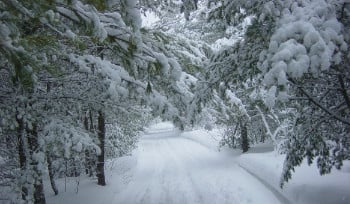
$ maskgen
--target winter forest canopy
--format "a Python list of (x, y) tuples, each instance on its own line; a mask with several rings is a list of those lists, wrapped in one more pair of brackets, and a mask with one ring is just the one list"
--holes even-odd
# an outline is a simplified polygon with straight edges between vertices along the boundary
[[(245, 153), (253, 143), (271, 141), (276, 151), (286, 156), (280, 182), (282, 188), (293, 176), (293, 171), (305, 159), (310, 163), (316, 163), (320, 174), (329, 174), (334, 168), (341, 169), (344, 162), (350, 158), (350, 1), (344, 0), (134, 0), (0, 0), (0, 200), (16, 203), (45, 203), (43, 176), (48, 174), (53, 188), (56, 194), (55, 179), (83, 174), (98, 177), (98, 185), (105, 186), (104, 161), (130, 153), (137, 143), (139, 133), (156, 117), (171, 121), (181, 130), (203, 127), (209, 129), (215, 126), (224, 127), (226, 131), (220, 144), (232, 148), (240, 148)], [(142, 19), (147, 19), (151, 15), (159, 19), (150, 26), (142, 26)]]

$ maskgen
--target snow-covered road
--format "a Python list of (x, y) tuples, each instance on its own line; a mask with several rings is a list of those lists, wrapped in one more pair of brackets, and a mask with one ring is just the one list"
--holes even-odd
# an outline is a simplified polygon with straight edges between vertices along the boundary
[(181, 204), (190, 203), (213, 204), (217, 203), (242, 204), (249, 203), (266, 204), (281, 203), (281, 200), (263, 184), (253, 176), (237, 165), (234, 157), (210, 149), (196, 142), (180, 136), (176, 130), (163, 128), (164, 129), (151, 130), (141, 138), (140, 142), (136, 151), (137, 159), (137, 164), (128, 183), (122, 191), (115, 195), (114, 199), (115, 203), (132, 204), (140, 203), (145, 204), (168, 204), (177, 203)]

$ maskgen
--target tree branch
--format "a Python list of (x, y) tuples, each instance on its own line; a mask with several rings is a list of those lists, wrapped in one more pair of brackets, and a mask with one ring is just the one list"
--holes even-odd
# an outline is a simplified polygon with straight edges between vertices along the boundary
[[(337, 115), (329, 109), (321, 104), (320, 102), (315, 100), (308, 92), (301, 87), (299, 86), (296, 87), (309, 99), (310, 103), (311, 102), (325, 112), (331, 116), (335, 119), (347, 125), (350, 125), (350, 121), (345, 118), (341, 117)], [(296, 85), (295, 81), (291, 78), (289, 78), (289, 81)]]
[(344, 98), (347, 105), (350, 110), (350, 98), (347, 92), (344, 81), (342, 75), (341, 76), (339, 73), (338, 78), (341, 88), (341, 90), (343, 97)]

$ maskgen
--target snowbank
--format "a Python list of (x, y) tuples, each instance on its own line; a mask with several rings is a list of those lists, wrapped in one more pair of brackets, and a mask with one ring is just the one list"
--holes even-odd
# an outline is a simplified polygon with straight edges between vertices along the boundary
[(212, 131), (208, 131), (201, 129), (198, 130), (188, 131), (182, 133), (180, 136), (198, 143), (212, 150), (217, 151), (219, 150), (219, 142), (221, 138), (221, 131), (218, 129), (213, 129)]
[[(252, 146), (247, 154), (241, 154), (241, 150), (234, 150), (222, 149), (226, 154), (230, 154), (233, 157), (237, 156), (239, 165), (256, 176), (262, 181), (273, 188), (288, 199), (290, 203), (297, 204), (346, 204), (350, 203), (350, 162), (346, 163), (341, 170), (333, 170), (332, 173), (324, 176), (319, 175), (316, 164), (309, 165), (305, 162), (299, 167), (297, 167), (290, 181), (281, 189), (279, 186), (285, 155), (281, 155), (276, 152), (271, 144), (266, 143)], [(215, 129), (211, 131), (201, 130), (188, 131), (181, 134), (181, 137), (197, 142), (206, 147), (215, 151), (219, 151), (219, 142), (222, 137), (222, 130)]]
[(163, 132), (167, 132), (175, 130), (175, 126), (170, 122), (162, 122), (154, 124), (147, 128), (145, 128), (144, 132), (146, 135), (149, 134), (159, 133)]
[[(323, 176), (319, 175), (316, 165), (309, 166), (305, 163), (298, 167), (290, 180), (282, 190), (279, 187), (280, 176), (283, 168), (284, 155), (280, 155), (274, 152), (271, 144), (261, 144), (253, 146), (247, 154), (241, 154), (241, 150), (234, 150), (225, 148), (221, 148), (219, 153), (219, 142), (222, 137), (222, 130), (216, 129), (211, 131), (201, 130), (188, 131), (180, 133), (171, 123), (165, 122), (153, 125), (146, 130), (143, 137), (144, 144), (153, 144), (153, 139), (163, 139), (160, 137), (181, 137), (199, 144), (205, 148), (198, 148), (202, 150), (209, 149), (212, 151), (204, 151), (205, 164), (211, 166), (205, 172), (206, 175), (210, 175), (214, 183), (216, 174), (226, 174), (225, 179), (242, 175), (237, 172), (247, 172), (254, 177), (277, 197), (282, 203), (303, 204), (346, 204), (350, 203), (350, 162), (346, 163), (341, 171), (335, 170), (330, 174)], [(108, 161), (106, 173), (107, 186), (101, 187), (96, 185), (97, 181), (93, 179), (83, 176), (78, 178), (58, 179), (57, 184), (61, 194), (54, 196), (50, 189), (48, 180), (45, 181), (45, 189), (48, 203), (63, 203), (67, 204), (74, 203), (109, 203), (113, 200), (119, 200), (118, 196), (131, 181), (135, 180), (135, 170), (138, 165), (138, 159), (139, 154), (144, 154), (144, 148), (140, 148), (139, 151), (134, 151), (132, 156), (127, 156)], [(168, 143), (171, 147), (180, 150), (175, 154), (181, 154), (186, 158), (191, 159), (190, 153), (193, 149), (186, 147), (173, 145), (173, 143)], [(228, 189), (231, 184), (238, 183), (244, 185), (244, 178), (236, 178), (229, 182)], [(220, 171), (212, 176), (213, 168)], [(197, 170), (195, 176), (201, 176)], [(169, 142), (178, 140), (170, 138)], [(202, 164), (201, 161), (194, 160), (198, 163)], [(251, 191), (254, 186), (248, 187)], [(142, 158), (139, 162), (145, 162)], [(160, 144), (165, 141), (160, 140)], [(217, 157), (222, 158), (217, 161)], [(223, 191), (228, 191), (224, 187)], [(65, 182), (67, 186), (65, 191)], [(194, 166), (193, 162), (189, 163)], [(242, 167), (238, 168), (237, 164)], [(286, 202), (282, 202), (285, 198)]]
[(275, 152), (269, 152), (267, 153), (250, 153), (241, 155), (238, 161), (241, 166), (254, 174), (267, 183), (272, 186), (278, 191), (287, 197), (292, 203), (305, 204), (346, 204), (350, 203), (350, 163), (347, 163), (341, 171), (333, 170), (331, 174), (322, 176), (319, 175), (317, 168), (315, 164), (308, 166), (305, 161), (301, 166), (296, 168), (291, 180), (287, 183), (283, 189), (279, 188), (280, 174), (281, 176), (285, 155), (279, 155)]
[(132, 156), (126, 156), (122, 157), (112, 160), (108, 160), (106, 166), (105, 172), (107, 184), (106, 186), (97, 186), (97, 178), (90, 178), (84, 175), (79, 177), (72, 177), (57, 179), (56, 182), (59, 192), (59, 193), (56, 197), (51, 189), (50, 184), (48, 178), (44, 182), (46, 198), (47, 203), (52, 204), (79, 204), (85, 203), (87, 204), (108, 203), (112, 200), (118, 200), (115, 197), (117, 193), (122, 191), (125, 186), (131, 181), (133, 174), (133, 170), (137, 163), (135, 152)]

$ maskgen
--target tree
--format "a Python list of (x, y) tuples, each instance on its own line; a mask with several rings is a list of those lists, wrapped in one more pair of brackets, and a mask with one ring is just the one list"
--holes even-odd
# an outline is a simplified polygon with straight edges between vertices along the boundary
[[(221, 124), (229, 125), (228, 129), (232, 130), (231, 138), (234, 138), (236, 133), (241, 133), (239, 137), (243, 151), (247, 151), (248, 147), (248, 132), (252, 132), (248, 128), (254, 114), (253, 110), (255, 109), (254, 101), (250, 96), (258, 87), (258, 81), (257, 77), (260, 72), (255, 64), (258, 60), (256, 56), (259, 51), (263, 49), (266, 43), (253, 43), (253, 40), (262, 40), (263, 36), (259, 33), (252, 37), (255, 33), (251, 32), (252, 28), (241, 26), (242, 31), (234, 33), (234, 39), (239, 39), (242, 32), (244, 33), (245, 40), (239, 41), (236, 44), (222, 48), (209, 58), (210, 60), (207, 66), (205, 74), (200, 81), (206, 82), (198, 84), (196, 96), (192, 102), (192, 107), (195, 109), (191, 113), (195, 112), (203, 104), (214, 104), (212, 107), (218, 111), (217, 116)], [(208, 10), (209, 20), (214, 21), (216, 26), (220, 23), (214, 20), (221, 19), (222, 16), (216, 16), (212, 13), (218, 12), (218, 8), (224, 9), (225, 4), (222, 4), (212, 10)], [(229, 27), (226, 21), (220, 21), (221, 27)], [(196, 117), (194, 113), (191, 117)]]
[[(269, 48), (263, 52), (260, 67), (264, 74), (264, 83), (270, 90), (274, 90), (273, 97), (280, 101), (297, 98), (294, 102), (289, 102), (289, 107), (294, 107), (299, 113), (296, 117), (296, 122), (286, 144), (287, 156), (281, 181), (281, 185), (291, 177), (291, 171), (307, 157), (309, 165), (315, 158), (321, 174), (329, 173), (332, 167), (341, 168), (343, 160), (348, 159), (346, 151), (347, 147), (348, 136), (346, 132), (349, 126), (346, 114), (349, 110), (346, 105), (347, 95), (345, 88), (347, 84), (344, 80), (348, 74), (345, 67), (348, 66), (346, 53), (348, 48), (347, 43), (342, 35), (344, 31), (342, 22), (337, 19), (337, 9), (339, 2), (312, 1), (308, 2), (304, 1), (301, 6), (292, 3), (289, 12), (283, 14), (277, 22), (275, 31), (269, 40)], [(309, 19), (316, 13), (320, 16), (315, 19)], [(300, 12), (305, 14), (295, 18)], [(273, 5), (271, 9), (277, 9)]]
[[(1, 17), (1, 31), (0, 46), (1, 70), (7, 74), (12, 81), (2, 81), (1, 86), (1, 102), (0, 106), (1, 130), (1, 140), (6, 139), (4, 132), (16, 135), (16, 143), (5, 148), (8, 152), (0, 157), (13, 158), (13, 150), (17, 151), (18, 159), (9, 159), (9, 163), (14, 163), (8, 170), (19, 168), (18, 174), (21, 179), (11, 178), (17, 186), (13, 186), (22, 196), (17, 201), (40, 203), (45, 202), (42, 189), (42, 173), (48, 165), (53, 190), (57, 193), (54, 183), (55, 177), (80, 175), (85, 169), (83, 161), (95, 156), (99, 158), (97, 173), (103, 186), (103, 176), (104, 152), (114, 147), (104, 145), (111, 144), (118, 148), (119, 156), (130, 151), (136, 140), (135, 136), (141, 127), (127, 128), (128, 124), (122, 122), (123, 118), (142, 123), (135, 112), (149, 112), (145, 105), (153, 107), (153, 113), (174, 120), (180, 118), (184, 120), (181, 110), (183, 103), (177, 103), (176, 97), (180, 95), (178, 81), (182, 69), (171, 53), (162, 54), (158, 40), (149, 38), (147, 33), (141, 37), (140, 26), (140, 16), (135, 1), (119, 1), (107, 4), (103, 1), (65, 1), (55, 2), (49, 1), (33, 2), (27, 1), (17, 2), (7, 1), (0, 4), (1, 11), (10, 11)], [(106, 141), (106, 129), (106, 124), (110, 121), (117, 124), (121, 137), (109, 137)], [(33, 27), (27, 27), (29, 21), (33, 22)], [(90, 169), (91, 174), (91, 162), (87, 162)], [(149, 44), (142, 43), (146, 38)], [(88, 111), (89, 119), (84, 116)], [(158, 80), (164, 75), (164, 80)], [(8, 178), (3, 177), (3, 182)], [(65, 166), (64, 170), (59, 166)]]
[[(250, 16), (251, 22), (243, 36), (243, 40), (217, 54), (207, 69), (206, 84), (199, 85), (199, 91), (193, 103), (199, 108), (204, 101), (209, 101), (214, 97), (206, 97), (214, 90), (230, 89), (239, 97), (251, 118), (257, 119), (267, 133), (278, 145), (282, 143), (275, 138), (283, 138), (285, 145), (280, 146), (287, 155), (284, 171), (281, 180), (281, 184), (291, 178), (291, 171), (302, 162), (305, 157), (310, 163), (316, 159), (321, 174), (329, 173), (333, 166), (338, 168), (342, 167), (342, 161), (347, 160), (348, 128), (348, 70), (349, 61), (347, 56), (348, 48), (348, 35), (349, 23), (347, 19), (348, 11), (348, 4), (343, 1), (252, 1), (208, 1), (208, 7), (214, 6), (209, 12), (209, 19), (217, 24), (221, 23), (226, 28), (235, 25), (243, 19)], [(272, 120), (266, 120), (265, 115), (271, 115)], [(255, 95), (253, 100), (246, 95)], [(223, 101), (225, 94), (219, 95)], [(244, 95), (238, 95), (242, 91)]]

